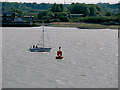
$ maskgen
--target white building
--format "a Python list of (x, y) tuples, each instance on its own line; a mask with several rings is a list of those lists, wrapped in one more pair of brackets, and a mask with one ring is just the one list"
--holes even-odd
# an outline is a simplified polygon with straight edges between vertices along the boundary
[(15, 22), (22, 22), (23, 21), (21, 17), (17, 17), (19, 18), (15, 18), (14, 21)]

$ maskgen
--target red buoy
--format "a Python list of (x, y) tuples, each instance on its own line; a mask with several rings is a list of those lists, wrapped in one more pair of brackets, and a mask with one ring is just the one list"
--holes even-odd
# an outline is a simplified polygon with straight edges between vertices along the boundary
[(59, 47), (59, 51), (57, 51), (57, 54), (56, 59), (63, 59), (61, 48), (62, 47)]

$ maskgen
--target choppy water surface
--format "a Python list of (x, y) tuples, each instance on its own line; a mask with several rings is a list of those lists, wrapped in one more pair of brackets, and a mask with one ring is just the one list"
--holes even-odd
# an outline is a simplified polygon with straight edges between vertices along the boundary
[[(27, 51), (31, 45), (36, 43), (40, 40), (42, 31), (41, 32), (41, 27), (34, 27), (32, 28), (28, 27), (24, 28), (24, 27), (15, 28), (11, 27), (10, 28), (6, 27), (8, 28), (3, 28), (3, 59), (2, 57), (3, 63), (3, 88), (58, 88), (117, 88), (118, 84), (118, 49), (117, 30), (103, 29), (80, 29), (74, 28), (52, 27), (46, 27), (47, 32), (45, 45), (49, 47), (49, 44), (47, 40), (47, 34), (49, 37), (52, 48), (52, 50), (53, 51), (44, 53), (38, 52), (34, 52), (34, 53)], [(60, 45), (62, 47), (64, 59), (62, 60), (57, 60), (55, 59), (56, 53), (57, 50)]]

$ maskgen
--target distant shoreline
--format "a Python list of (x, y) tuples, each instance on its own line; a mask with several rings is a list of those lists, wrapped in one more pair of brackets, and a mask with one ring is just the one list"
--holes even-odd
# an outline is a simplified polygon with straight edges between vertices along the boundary
[[(116, 25), (104, 25), (100, 24), (86, 23), (79, 23), (65, 22), (53, 22), (51, 23), (45, 23), (45, 26), (58, 27), (75, 27), (81, 29), (116, 29), (120, 28), (120, 26)], [(28, 26), (25, 25), (21, 26), (17, 25), (19, 26), (15, 25), (9, 26), (10, 25), (6, 26), (1, 26), (4, 27), (38, 27), (42, 25), (39, 23), (37, 23), (33, 25), (26, 25)]]
[(120, 28), (118, 25), (103, 25), (99, 24), (85, 23), (76, 23), (62, 22), (54, 22), (49, 24), (46, 26), (59, 27), (75, 27), (81, 29), (116, 29)]

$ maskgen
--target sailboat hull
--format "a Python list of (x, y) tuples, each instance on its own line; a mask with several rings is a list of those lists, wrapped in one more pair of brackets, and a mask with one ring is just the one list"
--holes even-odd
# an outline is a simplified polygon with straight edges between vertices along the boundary
[(51, 50), (51, 48), (30, 48), (29, 50), (32, 52), (50, 52)]

